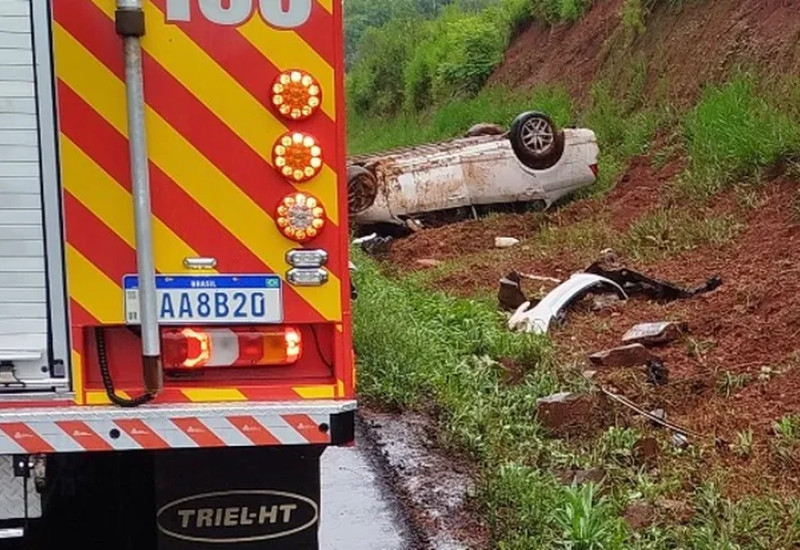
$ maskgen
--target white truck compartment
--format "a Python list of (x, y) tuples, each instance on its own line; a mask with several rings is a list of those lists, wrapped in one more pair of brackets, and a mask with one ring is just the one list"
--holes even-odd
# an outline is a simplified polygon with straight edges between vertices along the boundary
[(47, 2), (27, 0), (0, 0), (0, 397), (13, 392), (68, 391), (68, 353), (62, 258), (63, 254), (56, 146), (56, 133)]

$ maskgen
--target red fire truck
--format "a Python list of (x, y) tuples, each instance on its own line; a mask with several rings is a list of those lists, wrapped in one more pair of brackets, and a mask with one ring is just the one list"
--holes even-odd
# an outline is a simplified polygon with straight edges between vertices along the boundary
[(0, 0), (0, 521), (0, 547), (166, 550), (215, 548), (316, 549), (320, 505), (319, 459), (326, 446), (350, 444), (354, 438), (354, 368), (351, 347), (343, 87), (342, 0)]

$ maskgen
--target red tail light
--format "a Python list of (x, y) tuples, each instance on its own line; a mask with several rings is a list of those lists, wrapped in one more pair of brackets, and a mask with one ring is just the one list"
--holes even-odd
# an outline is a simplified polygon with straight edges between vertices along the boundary
[(298, 361), (302, 353), (302, 340), (300, 332), (293, 327), (269, 328), (240, 328), (171, 328), (162, 330), (162, 361), (166, 369), (194, 369), (220, 367), (270, 366), (291, 365)]
[(597, 164), (593, 164), (589, 166), (591, 167), (590, 168), (596, 179), (598, 177), (599, 173), (599, 165)]

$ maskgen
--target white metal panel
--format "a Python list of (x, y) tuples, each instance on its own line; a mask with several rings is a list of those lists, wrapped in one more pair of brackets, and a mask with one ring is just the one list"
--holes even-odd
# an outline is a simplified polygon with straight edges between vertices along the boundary
[(39, 142), (32, 10), (32, 0), (0, 0), (0, 352), (11, 349), (24, 349), (41, 352), (43, 362), (33, 362), (17, 365), (17, 375), (23, 379), (42, 378), (41, 366), (47, 365), (48, 311), (46, 286), (43, 206)]
[(25, 272), (21, 271), (19, 272), (8, 272), (0, 273), (0, 287), (9, 288), (39, 288), (45, 286), (44, 271), (35, 271)]
[(43, 228), (40, 226), (33, 226), (5, 225), (0, 233), (0, 241), (32, 240), (41, 239), (43, 238)]
[(42, 240), (20, 240), (12, 241), (9, 240), (5, 241), (0, 241), (0, 257), (6, 258), (19, 257), (26, 257), (37, 258), (42, 256), (42, 252), (44, 248), (44, 244)]

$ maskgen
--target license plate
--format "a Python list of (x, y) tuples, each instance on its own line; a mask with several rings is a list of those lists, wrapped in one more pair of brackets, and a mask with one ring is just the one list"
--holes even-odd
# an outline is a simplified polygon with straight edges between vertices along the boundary
[[(277, 324), (283, 322), (282, 289), (282, 279), (275, 275), (244, 275), (240, 276), (156, 276), (157, 304), (160, 323), (168, 325), (205, 324)], [(127, 324), (137, 324), (141, 323), (138, 277), (134, 275), (124, 276), (123, 284), (125, 291), (125, 316)]]

